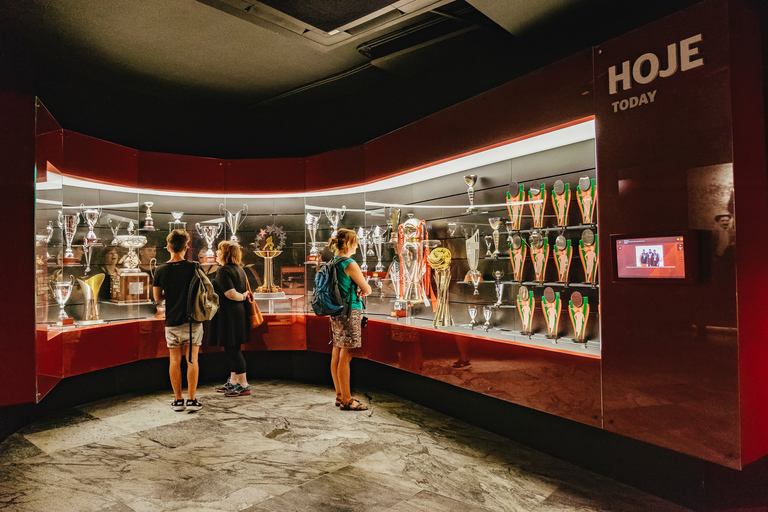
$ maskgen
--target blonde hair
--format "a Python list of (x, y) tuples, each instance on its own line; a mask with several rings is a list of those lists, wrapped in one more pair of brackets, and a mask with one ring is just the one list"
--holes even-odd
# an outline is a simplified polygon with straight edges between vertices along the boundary
[(352, 246), (358, 243), (358, 239), (356, 233), (352, 230), (341, 228), (337, 230), (337, 235), (329, 240), (329, 244), (335, 255), (337, 255), (345, 252)]
[(239, 245), (230, 241), (224, 240), (219, 243), (218, 248), (221, 252), (221, 258), (224, 264), (231, 264), (240, 265), (242, 261), (242, 252)]

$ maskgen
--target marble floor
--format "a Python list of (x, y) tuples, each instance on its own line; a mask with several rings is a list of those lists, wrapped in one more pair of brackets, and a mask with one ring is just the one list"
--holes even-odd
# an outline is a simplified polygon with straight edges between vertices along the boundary
[(390, 394), (364, 389), (355, 391), (372, 407), (363, 413), (336, 409), (332, 390), (311, 385), (281, 381), (253, 382), (250, 397), (225, 398), (208, 383), (198, 394), (204, 409), (195, 413), (171, 411), (169, 392), (142, 395), (124, 395), (80, 406), (22, 429), (0, 444), (0, 509), (11, 511), (58, 512), (255, 511), (389, 511), (393, 512), (566, 511), (682, 511), (687, 510), (638, 490), (597, 475)]

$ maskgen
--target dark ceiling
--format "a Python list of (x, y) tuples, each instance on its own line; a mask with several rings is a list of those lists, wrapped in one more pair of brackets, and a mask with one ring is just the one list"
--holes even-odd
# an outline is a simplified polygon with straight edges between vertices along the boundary
[(64, 128), (143, 150), (227, 158), (307, 156), (334, 149), (358, 145), (588, 47), (593, 46), (699, 1), (695, 0), (261, 0), (0, 0), (0, 87), (36, 93)]

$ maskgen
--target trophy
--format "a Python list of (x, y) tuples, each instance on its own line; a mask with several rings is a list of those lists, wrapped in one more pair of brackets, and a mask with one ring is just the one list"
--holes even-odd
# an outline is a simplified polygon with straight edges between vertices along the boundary
[(491, 252), (491, 247), (493, 243), (493, 239), (492, 235), (488, 235), (484, 236), (484, 239), (487, 249), (486, 257), (491, 257), (493, 256)]
[(593, 231), (586, 229), (582, 233), (582, 237), (579, 243), (579, 252), (584, 270), (586, 283), (595, 283), (597, 277), (598, 257), (598, 242)]
[(223, 202), (219, 207), (220, 214), (225, 217), (225, 221), (231, 232), (230, 241), (239, 245), (238, 239), (236, 236), (237, 229), (241, 226), (248, 214), (248, 208), (247, 204), (244, 204), (242, 209), (233, 214), (231, 211), (224, 207)]
[(201, 264), (216, 264), (216, 256), (213, 250), (213, 243), (220, 233), (223, 228), (222, 223), (214, 224), (204, 224), (196, 223), (196, 229), (200, 237), (206, 241), (207, 245), (207, 251), (200, 261)]
[(468, 307), (468, 311), (470, 318), (470, 322), (469, 326), (473, 331), (474, 329), (475, 324), (476, 326), (475, 319), (477, 315), (477, 308), (475, 305), (471, 305)]
[(478, 286), (480, 281), (482, 281), (482, 275), (478, 270), (479, 257), (480, 251), (479, 230), (476, 230), (473, 236), (466, 239), (466, 248), (467, 260), (469, 265), (469, 269), (463, 281), (471, 281), (474, 287), (474, 291), (473, 295), (479, 295)]
[(94, 228), (102, 212), (101, 208), (86, 208), (82, 203), (80, 207), (83, 218), (86, 222), (88, 227), (88, 231), (85, 238), (86, 245), (90, 247), (96, 247), (102, 245), (101, 241), (94, 232)]
[(89, 325), (103, 323), (99, 316), (98, 294), (105, 278), (105, 274), (99, 273), (85, 280), (78, 279), (84, 295), (85, 309), (84, 319), (79, 323), (82, 325)]
[(542, 301), (542, 309), (545, 316), (547, 328), (547, 338), (554, 339), (558, 339), (558, 329), (561, 305), (560, 293), (554, 291), (550, 286), (544, 289), (544, 295)]
[(437, 327), (440, 325), (449, 326), (454, 324), (449, 308), (449, 287), (451, 278), (450, 271), (451, 252), (447, 248), (437, 247), (430, 252), (428, 258), (428, 263), (435, 273), (435, 280), (437, 287), (437, 300), (435, 315), (432, 326)]
[(485, 322), (482, 327), (484, 331), (488, 332), (490, 330), (491, 326), (490, 320), (492, 315), (493, 311), (490, 307), (484, 305), (483, 310), (483, 314), (485, 321)]
[(259, 231), (255, 241), (256, 248), (254, 252), (265, 260), (264, 269), (264, 283), (255, 290), (255, 294), (270, 294), (267, 298), (275, 298), (284, 297), (285, 295), (281, 288), (273, 283), (273, 258), (281, 254), (286, 241), (286, 235), (282, 227), (278, 227), (273, 224)]
[(581, 212), (583, 224), (593, 224), (593, 214), (597, 198), (596, 193), (595, 179), (584, 176), (580, 178), (577, 188), (577, 201)]
[(322, 258), (316, 242), (316, 234), (319, 224), (320, 215), (314, 215), (308, 212), (305, 217), (305, 224), (307, 225), (309, 232), (311, 244), (310, 254), (307, 258), (307, 262), (311, 262), (314, 263), (322, 261)]
[(522, 281), (524, 265), (527, 254), (527, 245), (524, 239), (518, 235), (513, 235), (510, 246), (510, 259), (513, 271), (513, 280), (518, 282)]
[(447, 233), (449, 237), (453, 237), (455, 235), (457, 228), (457, 222), (448, 222), (447, 225)]
[(496, 301), (494, 305), (496, 307), (500, 306), (502, 302), (504, 283), (501, 282), (501, 277), (503, 276), (503, 272), (497, 270), (492, 273), (495, 278)]
[(422, 302), (429, 307), (428, 291), (430, 280), (427, 261), (428, 250), (425, 246), (425, 221), (412, 218), (412, 214), (409, 214), (409, 219), (399, 226), (400, 270), (402, 285), (402, 293), (401, 300), (413, 303)]
[(528, 290), (526, 286), (520, 286), (518, 290), (517, 298), (517, 308), (520, 315), (522, 327), (521, 334), (526, 335), (532, 334), (531, 328), (533, 315), (535, 304), (533, 293)]
[(554, 185), (552, 196), (552, 203), (555, 210), (557, 221), (557, 226), (561, 227), (565, 227), (567, 224), (571, 193), (570, 192), (570, 185), (565, 183), (561, 180), (557, 180)]
[(120, 220), (117, 221), (116, 225), (113, 225), (113, 218), (109, 217), (107, 221), (108, 224), (113, 236), (113, 241), (112, 239), (111, 245), (118, 245), (117, 237), (122, 221)]
[(75, 265), (79, 264), (79, 259), (75, 257), (72, 251), (72, 244), (77, 228), (79, 221), (79, 213), (64, 215), (62, 211), (59, 211), (58, 222), (59, 227), (62, 231), (63, 238), (66, 243), (66, 248), (63, 256), (62, 265), (67, 266)]
[(111, 280), (110, 301), (118, 303), (146, 302), (150, 301), (150, 294), (149, 275), (138, 268), (140, 261), (136, 251), (147, 243), (147, 237), (134, 234), (134, 224), (132, 220), (128, 227), (128, 235), (121, 235), (117, 237), (118, 244), (130, 250), (124, 259), (124, 267), (118, 270), (118, 275)]
[(500, 241), (500, 234), (499, 229), (503, 223), (499, 217), (493, 217), (488, 219), (490, 225), (493, 229), (492, 239), (494, 244), (494, 251), (492, 254), (492, 256), (497, 258), (501, 253), (499, 249)]
[[(156, 304), (156, 312), (154, 316), (156, 318), (165, 318), (166, 305), (165, 298)], [(157, 259), (153, 257), (150, 261), (149, 268), (152, 281), (154, 283), (155, 278), (157, 269)]]
[(574, 330), (574, 341), (579, 342), (584, 342), (585, 340), (586, 325), (588, 320), (589, 310), (588, 298), (583, 296), (578, 292), (574, 292), (571, 296), (569, 302), (569, 314)]
[(570, 240), (566, 240), (564, 236), (560, 235), (556, 238), (554, 250), (554, 257), (558, 274), (558, 281), (564, 283), (568, 281), (568, 277), (572, 255), (572, 248)]
[[(46, 246), (46, 253), (45, 258), (47, 262), (51, 257), (47, 250), (47, 245), (53, 237), (54, 229), (52, 225), (52, 221), (49, 221), (46, 227), (46, 234), (42, 235), (36, 235), (36, 246), (41, 246), (44, 242)], [(44, 264), (41, 258), (38, 257), (38, 264)]]
[(71, 274), (69, 281), (56, 281), (50, 284), (51, 291), (60, 308), (57, 325), (60, 326), (73, 324), (73, 319), (69, 318), (64, 309), (67, 302), (71, 294), (74, 284), (74, 278)]
[(510, 184), (510, 189), (506, 194), (506, 201), (508, 210), (510, 215), (511, 225), (511, 230), (515, 231), (520, 230), (522, 217), (522, 213), (524, 206), (524, 202), (525, 194), (523, 185), (518, 185), (518, 183), (513, 180)]
[(539, 181), (534, 181), (528, 193), (529, 205), (533, 218), (533, 227), (539, 229), (543, 227), (544, 214), (546, 203), (546, 185), (544, 184), (539, 185)]
[(393, 207), (387, 207), (386, 221), (387, 225), (390, 235), (390, 242), (394, 242), (397, 238), (397, 230), (399, 223), (399, 218), (401, 212), (399, 208)]
[(530, 254), (534, 267), (535, 281), (543, 282), (545, 278), (549, 250), (548, 239), (538, 231), (533, 231), (530, 236)]
[(367, 261), (367, 257), (369, 238), (372, 230), (366, 230), (362, 227), (360, 227), (357, 232), (358, 241), (361, 248), (361, 252), (362, 262), (360, 266), (360, 270), (365, 274), (368, 270)]
[(187, 223), (180, 220), (185, 212), (181, 211), (172, 211), (171, 214), (174, 220), (173, 222), (169, 222), (169, 231), (172, 231), (176, 229), (186, 229), (186, 225)]
[(401, 295), (402, 291), (402, 283), (400, 273), (400, 266), (398, 260), (393, 260), (388, 271), (388, 275), (392, 285), (395, 297), (394, 305), (390, 316), (397, 317), (405, 317), (407, 310), (401, 309), (401, 305), (398, 299)]
[(143, 230), (150, 231), (154, 231), (155, 229), (153, 222), (151, 208), (154, 204), (154, 202), (149, 201), (143, 203), (146, 207), (144, 225)]
[(475, 191), (474, 186), (476, 184), (478, 177), (477, 175), (464, 175), (463, 178), (468, 188), (467, 192), (469, 197), (469, 208), (467, 208), (466, 213), (472, 213), (475, 211), (474, 202), (474, 195)]
[(329, 238), (336, 237), (339, 224), (341, 220), (344, 216), (346, 210), (346, 206), (344, 204), (341, 209), (337, 209), (327, 208), (324, 209), (326, 216), (329, 220), (331, 224), (333, 230)]
[(375, 249), (377, 259), (377, 263), (374, 270), (375, 273), (379, 273), (384, 272), (384, 267), (382, 263), (382, 247), (384, 232), (379, 226), (375, 226), (372, 231), (372, 242)]

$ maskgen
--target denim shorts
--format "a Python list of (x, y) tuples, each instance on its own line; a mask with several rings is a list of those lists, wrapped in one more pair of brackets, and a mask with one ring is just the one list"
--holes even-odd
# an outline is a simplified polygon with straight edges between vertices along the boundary
[[(178, 326), (165, 326), (165, 333), (168, 348), (176, 348), (181, 347), (182, 344), (189, 344), (190, 336), (190, 324), (186, 323)], [(203, 330), (203, 323), (192, 323), (192, 344), (196, 346), (202, 346)]]

